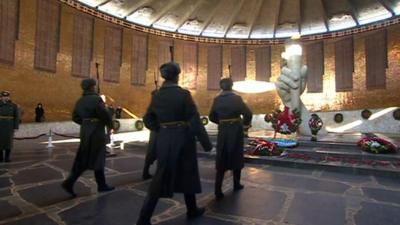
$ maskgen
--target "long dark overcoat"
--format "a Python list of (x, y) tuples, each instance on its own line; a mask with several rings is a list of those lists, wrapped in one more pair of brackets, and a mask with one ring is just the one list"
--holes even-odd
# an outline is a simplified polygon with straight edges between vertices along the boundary
[(80, 125), (80, 143), (74, 163), (81, 169), (83, 170), (87, 169), (98, 170), (104, 169), (105, 164), (106, 144), (106, 134), (105, 129), (106, 125), (110, 130), (112, 126), (112, 118), (103, 101), (95, 92), (85, 91), (80, 99), (76, 103), (73, 113), (73, 121)]
[[(148, 146), (147, 147), (146, 156), (145, 158), (146, 162), (144, 162), (148, 165), (151, 165), (156, 159), (156, 142), (157, 132), (153, 130), (150, 131)], [(152, 91), (151, 96), (155, 96), (153, 95), (159, 90), (157, 89), (156, 89)]]
[(18, 129), (19, 125), (19, 117), (18, 108), (16, 104), (15, 104), (10, 101), (6, 102), (0, 101), (0, 150), (7, 149), (12, 149), (13, 145), (14, 129)]
[[(206, 131), (200, 120), (199, 114), (191, 96), (190, 92), (173, 83), (166, 81), (162, 86), (159, 91), (152, 96), (151, 102), (144, 117), (144, 122), (147, 128), (158, 131), (156, 141), (157, 169), (149, 189), (149, 194), (161, 197), (172, 197), (174, 193), (183, 193), (192, 194), (201, 192), (201, 187), (198, 166), (196, 148), (196, 137), (200, 142), (204, 149), (208, 151), (211, 150), (212, 146)], [(163, 124), (176, 121), (181, 121), (189, 123), (185, 126), (167, 127), (163, 127)]]
[(156, 142), (157, 132), (152, 130), (150, 133), (149, 140), (146, 153), (146, 157), (145, 158), (146, 162), (144, 162), (148, 165), (151, 165), (156, 159)]
[[(243, 151), (244, 143), (244, 137), (243, 126), (250, 126), (252, 118), (252, 113), (240, 96), (230, 91), (222, 91), (214, 100), (209, 116), (210, 121), (218, 124), (217, 151), (216, 162), (216, 170), (234, 170), (244, 168), (244, 163)], [(232, 120), (242, 118), (240, 121), (226, 122), (221, 122), (221, 120)]]

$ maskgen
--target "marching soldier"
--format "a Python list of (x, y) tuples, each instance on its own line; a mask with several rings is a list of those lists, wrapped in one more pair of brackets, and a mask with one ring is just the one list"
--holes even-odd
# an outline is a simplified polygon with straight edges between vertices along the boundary
[[(19, 114), (17, 105), (12, 102), (10, 98), (10, 93), (7, 91), (1, 91), (0, 108), (0, 162), (10, 162), (10, 155), (13, 145), (14, 131), (18, 129), (19, 125)], [(2, 154), (5, 153), (5, 156)]]
[(80, 145), (76, 155), (74, 163), (69, 176), (62, 184), (62, 187), (69, 193), (74, 196), (73, 185), (82, 173), (87, 169), (94, 170), (94, 172), (99, 192), (110, 191), (114, 189), (106, 184), (105, 176), (104, 172), (106, 152), (106, 136), (105, 127), (112, 129), (112, 118), (103, 101), (99, 95), (95, 92), (96, 82), (94, 79), (86, 79), (82, 81), (81, 86), (83, 90), (83, 95), (77, 102), (74, 109), (72, 119), (76, 123), (80, 125)]
[(252, 113), (240, 96), (232, 92), (233, 81), (229, 78), (225, 78), (220, 81), (220, 86), (222, 91), (214, 100), (209, 116), (210, 121), (218, 124), (218, 128), (216, 166), (215, 195), (217, 200), (225, 197), (221, 189), (225, 171), (228, 170), (233, 170), (234, 186), (234, 191), (243, 189), (243, 185), (240, 184), (241, 169), (244, 167), (243, 149), (244, 145), (244, 133), (250, 126), (252, 118)]
[(144, 117), (144, 122), (147, 128), (158, 131), (156, 141), (157, 169), (149, 188), (136, 225), (151, 225), (150, 221), (159, 197), (164, 197), (171, 198), (174, 193), (183, 193), (187, 209), (187, 216), (189, 219), (199, 217), (204, 213), (205, 209), (197, 207), (195, 194), (201, 192), (201, 187), (197, 160), (196, 145), (196, 137), (199, 140), (205, 151), (211, 151), (212, 145), (206, 131), (200, 120), (199, 114), (189, 91), (183, 89), (177, 85), (180, 73), (180, 69), (178, 64), (172, 62), (161, 65), (160, 70), (161, 74), (165, 81), (159, 90), (153, 96), (150, 104)]

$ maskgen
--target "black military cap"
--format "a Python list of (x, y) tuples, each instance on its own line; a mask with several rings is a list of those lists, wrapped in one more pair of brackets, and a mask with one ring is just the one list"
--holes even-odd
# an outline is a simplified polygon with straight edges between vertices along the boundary
[(90, 78), (82, 80), (81, 85), (82, 89), (85, 90), (89, 90), (90, 88), (95, 86), (96, 84), (96, 80), (92, 79), (93, 78)]
[(181, 70), (179, 64), (178, 64), (174, 62), (169, 62), (162, 65), (161, 64), (160, 70), (161, 76), (166, 80), (172, 80), (174, 79), (180, 74)]
[(9, 97), (10, 96), (10, 92), (6, 91), (2, 91), (1, 93), (1, 97)]
[(220, 80), (220, 88), (223, 90), (232, 90), (233, 82), (231, 78), (224, 78)]

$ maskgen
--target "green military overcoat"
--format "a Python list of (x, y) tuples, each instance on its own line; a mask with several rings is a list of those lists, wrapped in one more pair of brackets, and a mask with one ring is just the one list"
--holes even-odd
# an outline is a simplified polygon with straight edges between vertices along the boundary
[[(209, 120), (219, 125), (218, 126), (216, 166), (216, 170), (231, 170), (242, 169), (244, 166), (243, 150), (244, 146), (244, 137), (243, 126), (250, 126), (252, 118), (252, 113), (240, 96), (231, 91), (222, 91), (214, 100), (212, 107), (209, 114)], [(234, 122), (221, 122), (224, 121), (228, 121), (231, 120)], [(237, 119), (237, 121), (233, 120)]]
[(105, 128), (112, 129), (112, 118), (110, 113), (105, 106), (105, 104), (101, 98), (97, 93), (90, 91), (84, 91), (83, 95), (77, 102), (74, 109), (72, 118), (74, 122), (80, 125), (80, 143), (74, 163), (79, 168), (83, 170), (87, 169), (98, 170), (104, 169), (106, 153), (106, 138), (107, 136)]
[[(149, 189), (149, 194), (161, 197), (172, 197), (174, 193), (178, 193), (193, 194), (201, 192), (201, 187), (198, 166), (196, 148), (196, 136), (205, 151), (211, 150), (212, 146), (207, 133), (200, 120), (199, 114), (191, 96), (190, 92), (167, 80), (162, 86), (159, 91), (152, 96), (151, 102), (144, 117), (144, 122), (146, 127), (157, 132), (157, 137), (155, 141), (156, 146), (157, 168)], [(182, 121), (187, 125), (166, 127), (162, 124), (170, 124), (177, 121)]]

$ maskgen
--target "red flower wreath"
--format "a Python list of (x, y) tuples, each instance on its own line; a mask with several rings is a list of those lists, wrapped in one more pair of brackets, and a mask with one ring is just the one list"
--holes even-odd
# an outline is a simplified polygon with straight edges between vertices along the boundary
[(378, 137), (365, 137), (360, 139), (357, 143), (357, 145), (361, 147), (361, 149), (368, 152), (377, 154), (382, 153), (396, 153), (397, 149), (397, 146), (386, 140)]

